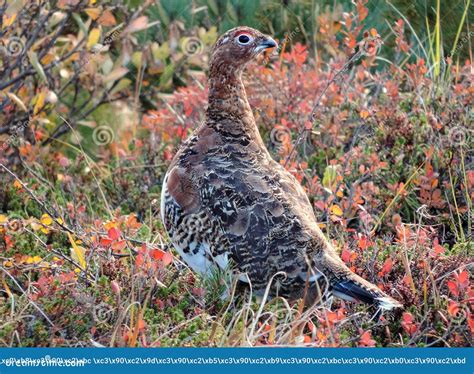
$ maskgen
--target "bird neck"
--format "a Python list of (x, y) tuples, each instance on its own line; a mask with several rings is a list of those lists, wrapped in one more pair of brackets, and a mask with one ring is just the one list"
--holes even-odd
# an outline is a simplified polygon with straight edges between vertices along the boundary
[(248, 102), (246, 92), (242, 80), (242, 70), (230, 70), (228, 66), (220, 65), (219, 66), (211, 65), (209, 84), (208, 106), (207, 113), (208, 123), (215, 125), (217, 129), (227, 133), (247, 135), (261, 140), (251, 108)]

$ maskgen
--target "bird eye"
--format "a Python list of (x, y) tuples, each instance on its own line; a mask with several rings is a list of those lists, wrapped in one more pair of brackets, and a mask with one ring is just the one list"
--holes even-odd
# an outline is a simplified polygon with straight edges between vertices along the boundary
[(246, 45), (250, 43), (252, 39), (251, 38), (250, 36), (246, 34), (241, 34), (237, 39), (238, 43), (242, 45)]

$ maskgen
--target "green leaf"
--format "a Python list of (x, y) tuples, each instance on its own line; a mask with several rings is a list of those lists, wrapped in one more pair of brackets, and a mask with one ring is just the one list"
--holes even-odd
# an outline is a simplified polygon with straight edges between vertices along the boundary
[(88, 28), (84, 23), (81, 18), (79, 14), (75, 13), (73, 13), (72, 16), (75, 20), (79, 27), (83, 33), (84, 35), (88, 35)]
[(33, 67), (36, 71), (42, 80), (47, 83), (47, 78), (45, 74), (44, 70), (41, 64), (38, 59), (38, 57), (36, 53), (32, 51), (29, 51), (28, 54), (29, 59)]
[(151, 48), (153, 57), (155, 62), (162, 61), (169, 57), (170, 55), (170, 50), (168, 42), (164, 42), (160, 47), (157, 42), (153, 42)]
[(143, 59), (143, 53), (140, 51), (135, 51), (132, 56), (131, 60), (133, 64), (137, 69), (141, 67)]
[(334, 165), (328, 165), (324, 171), (322, 183), (325, 188), (328, 192), (332, 192), (335, 187), (337, 176), (337, 171), (338, 167)]
[(111, 97), (112, 96), (117, 93), (123, 90), (129, 86), (132, 82), (131, 80), (127, 78), (122, 78), (117, 84), (110, 92)]

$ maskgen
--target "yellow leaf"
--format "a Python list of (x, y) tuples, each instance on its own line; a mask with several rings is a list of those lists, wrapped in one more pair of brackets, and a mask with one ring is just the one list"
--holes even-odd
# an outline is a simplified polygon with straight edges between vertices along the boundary
[(53, 221), (53, 219), (46, 213), (44, 214), (43, 214), (40, 220), (43, 225), (48, 226), (52, 225)]
[(340, 217), (343, 215), (343, 211), (342, 210), (338, 205), (335, 204), (331, 206), (330, 210), (332, 214), (337, 216)]
[(52, 53), (48, 53), (50, 54), (46, 54), (40, 61), (42, 65), (47, 65), (51, 63), (55, 58), (55, 55)]
[(87, 8), (86, 10), (85, 8), (85, 13), (93, 20), (95, 20), (99, 17), (101, 12), (100, 9), (96, 8)]
[(0, 224), (4, 224), (8, 222), (8, 217), (6, 215), (0, 214)]
[(32, 221), (30, 224), (31, 228), (35, 231), (36, 231), (40, 230), (43, 226), (41, 225), (36, 221)]
[(140, 68), (142, 64), (143, 54), (141, 51), (137, 51), (135, 52), (134, 52), (131, 59), (133, 64), (136, 68)]
[(13, 263), (10, 261), (5, 261), (3, 265), (6, 267), (13, 267)]
[[(12, 297), (12, 293), (9, 287), (4, 278), (2, 278), (2, 283), (4, 287), (4, 289), (9, 297)], [(5, 265), (6, 267), (6, 264)]]
[(2, 28), (4, 29), (12, 25), (15, 20), (17, 16), (17, 14), (15, 13), (10, 16), (7, 14), (4, 15), (3, 19), (3, 23)]
[(46, 95), (46, 91), (44, 90), (43, 89), (36, 97), (36, 101), (33, 112), (34, 115), (38, 114), (39, 111), (43, 108)]
[(108, 230), (112, 228), (116, 228), (117, 227), (117, 223), (113, 221), (109, 221), (105, 223), (104, 226), (105, 229)]
[(47, 234), (51, 231), (46, 227), (41, 227), (40, 230), (42, 233)]
[(82, 247), (77, 245), (72, 236), (70, 233), (67, 233), (70, 242), (72, 246), (72, 252), (73, 258), (75, 258), (83, 270), (86, 268), (85, 255), (85, 249)]
[(34, 256), (33, 259), (33, 263), (36, 263), (34, 264), (41, 262), (42, 260), (43, 259), (39, 256)]
[(13, 184), (13, 185), (17, 190), (18, 188), (18, 190), (23, 188), (21, 184), (18, 180), (15, 180)]
[(87, 44), (87, 48), (89, 49), (93, 46), (97, 44), (100, 38), (100, 30), (99, 28), (95, 28), (90, 31)]

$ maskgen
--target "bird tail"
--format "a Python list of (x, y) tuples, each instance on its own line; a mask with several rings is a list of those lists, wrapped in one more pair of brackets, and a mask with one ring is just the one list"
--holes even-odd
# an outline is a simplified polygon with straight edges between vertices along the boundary
[(350, 279), (338, 280), (332, 286), (332, 291), (335, 296), (348, 301), (364, 302), (365, 304), (375, 305), (381, 309), (386, 310), (391, 310), (397, 308), (401, 308), (402, 304), (382, 291), (374, 285), (368, 282), (354, 273), (351, 273)]
[(401, 308), (402, 304), (388, 295), (379, 288), (361, 277), (350, 270), (338, 256), (334, 255), (325, 255), (325, 264), (331, 271), (334, 276), (330, 281), (333, 295), (342, 299), (349, 301), (363, 302), (372, 305), (374, 305), (383, 310), (391, 310), (397, 308)]

